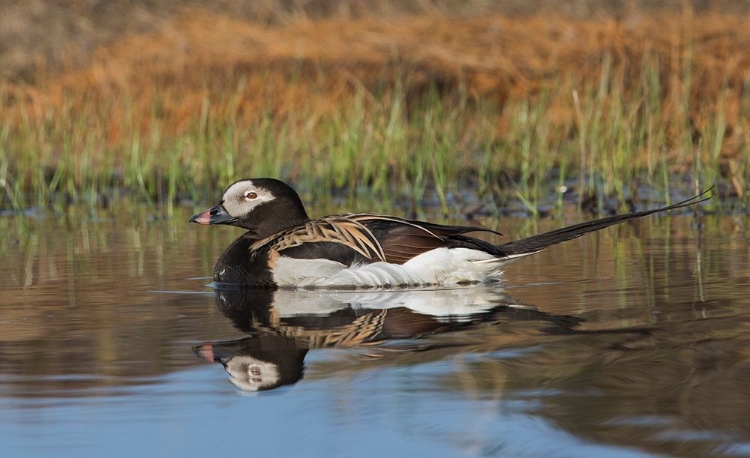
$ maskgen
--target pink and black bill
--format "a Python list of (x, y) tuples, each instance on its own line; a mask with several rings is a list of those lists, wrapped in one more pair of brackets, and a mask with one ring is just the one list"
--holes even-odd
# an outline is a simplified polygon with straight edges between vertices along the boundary
[(232, 216), (227, 213), (222, 204), (219, 204), (204, 212), (192, 216), (189, 220), (189, 222), (193, 222), (204, 225), (225, 224), (232, 224), (236, 222), (237, 218)]

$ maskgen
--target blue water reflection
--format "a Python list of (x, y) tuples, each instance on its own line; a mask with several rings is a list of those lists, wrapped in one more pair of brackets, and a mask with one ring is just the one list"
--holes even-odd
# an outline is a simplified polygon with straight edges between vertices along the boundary
[[(0, 442), (5, 456), (83, 456), (136, 456), (211, 456), (228, 453), (258, 456), (363, 456), (422, 456), (426, 454), (439, 457), (489, 455), (512, 456), (641, 456), (637, 452), (623, 448), (591, 444), (559, 430), (542, 418), (525, 413), (529, 406), (523, 401), (504, 398), (491, 403), (449, 393), (437, 397), (431, 390), (421, 391), (418, 385), (438, 373), (451, 372), (451, 363), (441, 362), (410, 369), (396, 369), (365, 373), (347, 380), (315, 381), (294, 387), (279, 395), (240, 396), (218, 372), (206, 366), (165, 377), (160, 384), (140, 388), (118, 402), (110, 398), (93, 398), (36, 409), (24, 409), (5, 400), (1, 403), (0, 420), (5, 427)], [(412, 387), (404, 394), (398, 395), (398, 390)], [(326, 357), (323, 353), (312, 362)]]

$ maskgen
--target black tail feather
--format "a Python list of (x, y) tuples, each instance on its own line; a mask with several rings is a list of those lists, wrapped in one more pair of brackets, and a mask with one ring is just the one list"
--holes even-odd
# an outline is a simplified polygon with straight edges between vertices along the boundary
[(667, 206), (655, 209), (635, 212), (620, 215), (616, 215), (581, 223), (499, 245), (497, 248), (507, 257), (518, 257), (534, 253), (556, 244), (577, 238), (586, 234), (603, 229), (607, 227), (657, 213), (689, 206), (711, 199), (715, 194), (711, 194), (715, 186), (689, 199)]

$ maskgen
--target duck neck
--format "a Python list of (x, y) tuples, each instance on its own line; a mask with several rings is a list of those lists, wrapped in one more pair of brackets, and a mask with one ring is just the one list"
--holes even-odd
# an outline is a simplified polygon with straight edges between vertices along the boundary
[(300, 201), (300, 205), (281, 211), (277, 208), (271, 205), (263, 205), (256, 208), (253, 212), (252, 224), (242, 225), (248, 229), (248, 234), (254, 238), (259, 240), (273, 235), (277, 233), (297, 226), (305, 223), (310, 220)]

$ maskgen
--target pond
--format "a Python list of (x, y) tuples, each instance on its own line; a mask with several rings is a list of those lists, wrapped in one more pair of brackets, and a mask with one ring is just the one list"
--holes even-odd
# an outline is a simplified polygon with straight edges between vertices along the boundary
[[(213, 291), (209, 285), (214, 260), (239, 232), (235, 228), (187, 225), (190, 209), (177, 209), (169, 218), (158, 212), (128, 207), (114, 212), (9, 215), (0, 219), (0, 376), (0, 448), (5, 456), (207, 456), (234, 454), (261, 456), (641, 456), (645, 455), (750, 456), (750, 265), (746, 216), (653, 216), (573, 240), (509, 265), (501, 285), (410, 291)], [(505, 241), (580, 221), (575, 211), (564, 220), (488, 219), (476, 222), (507, 234)]]

